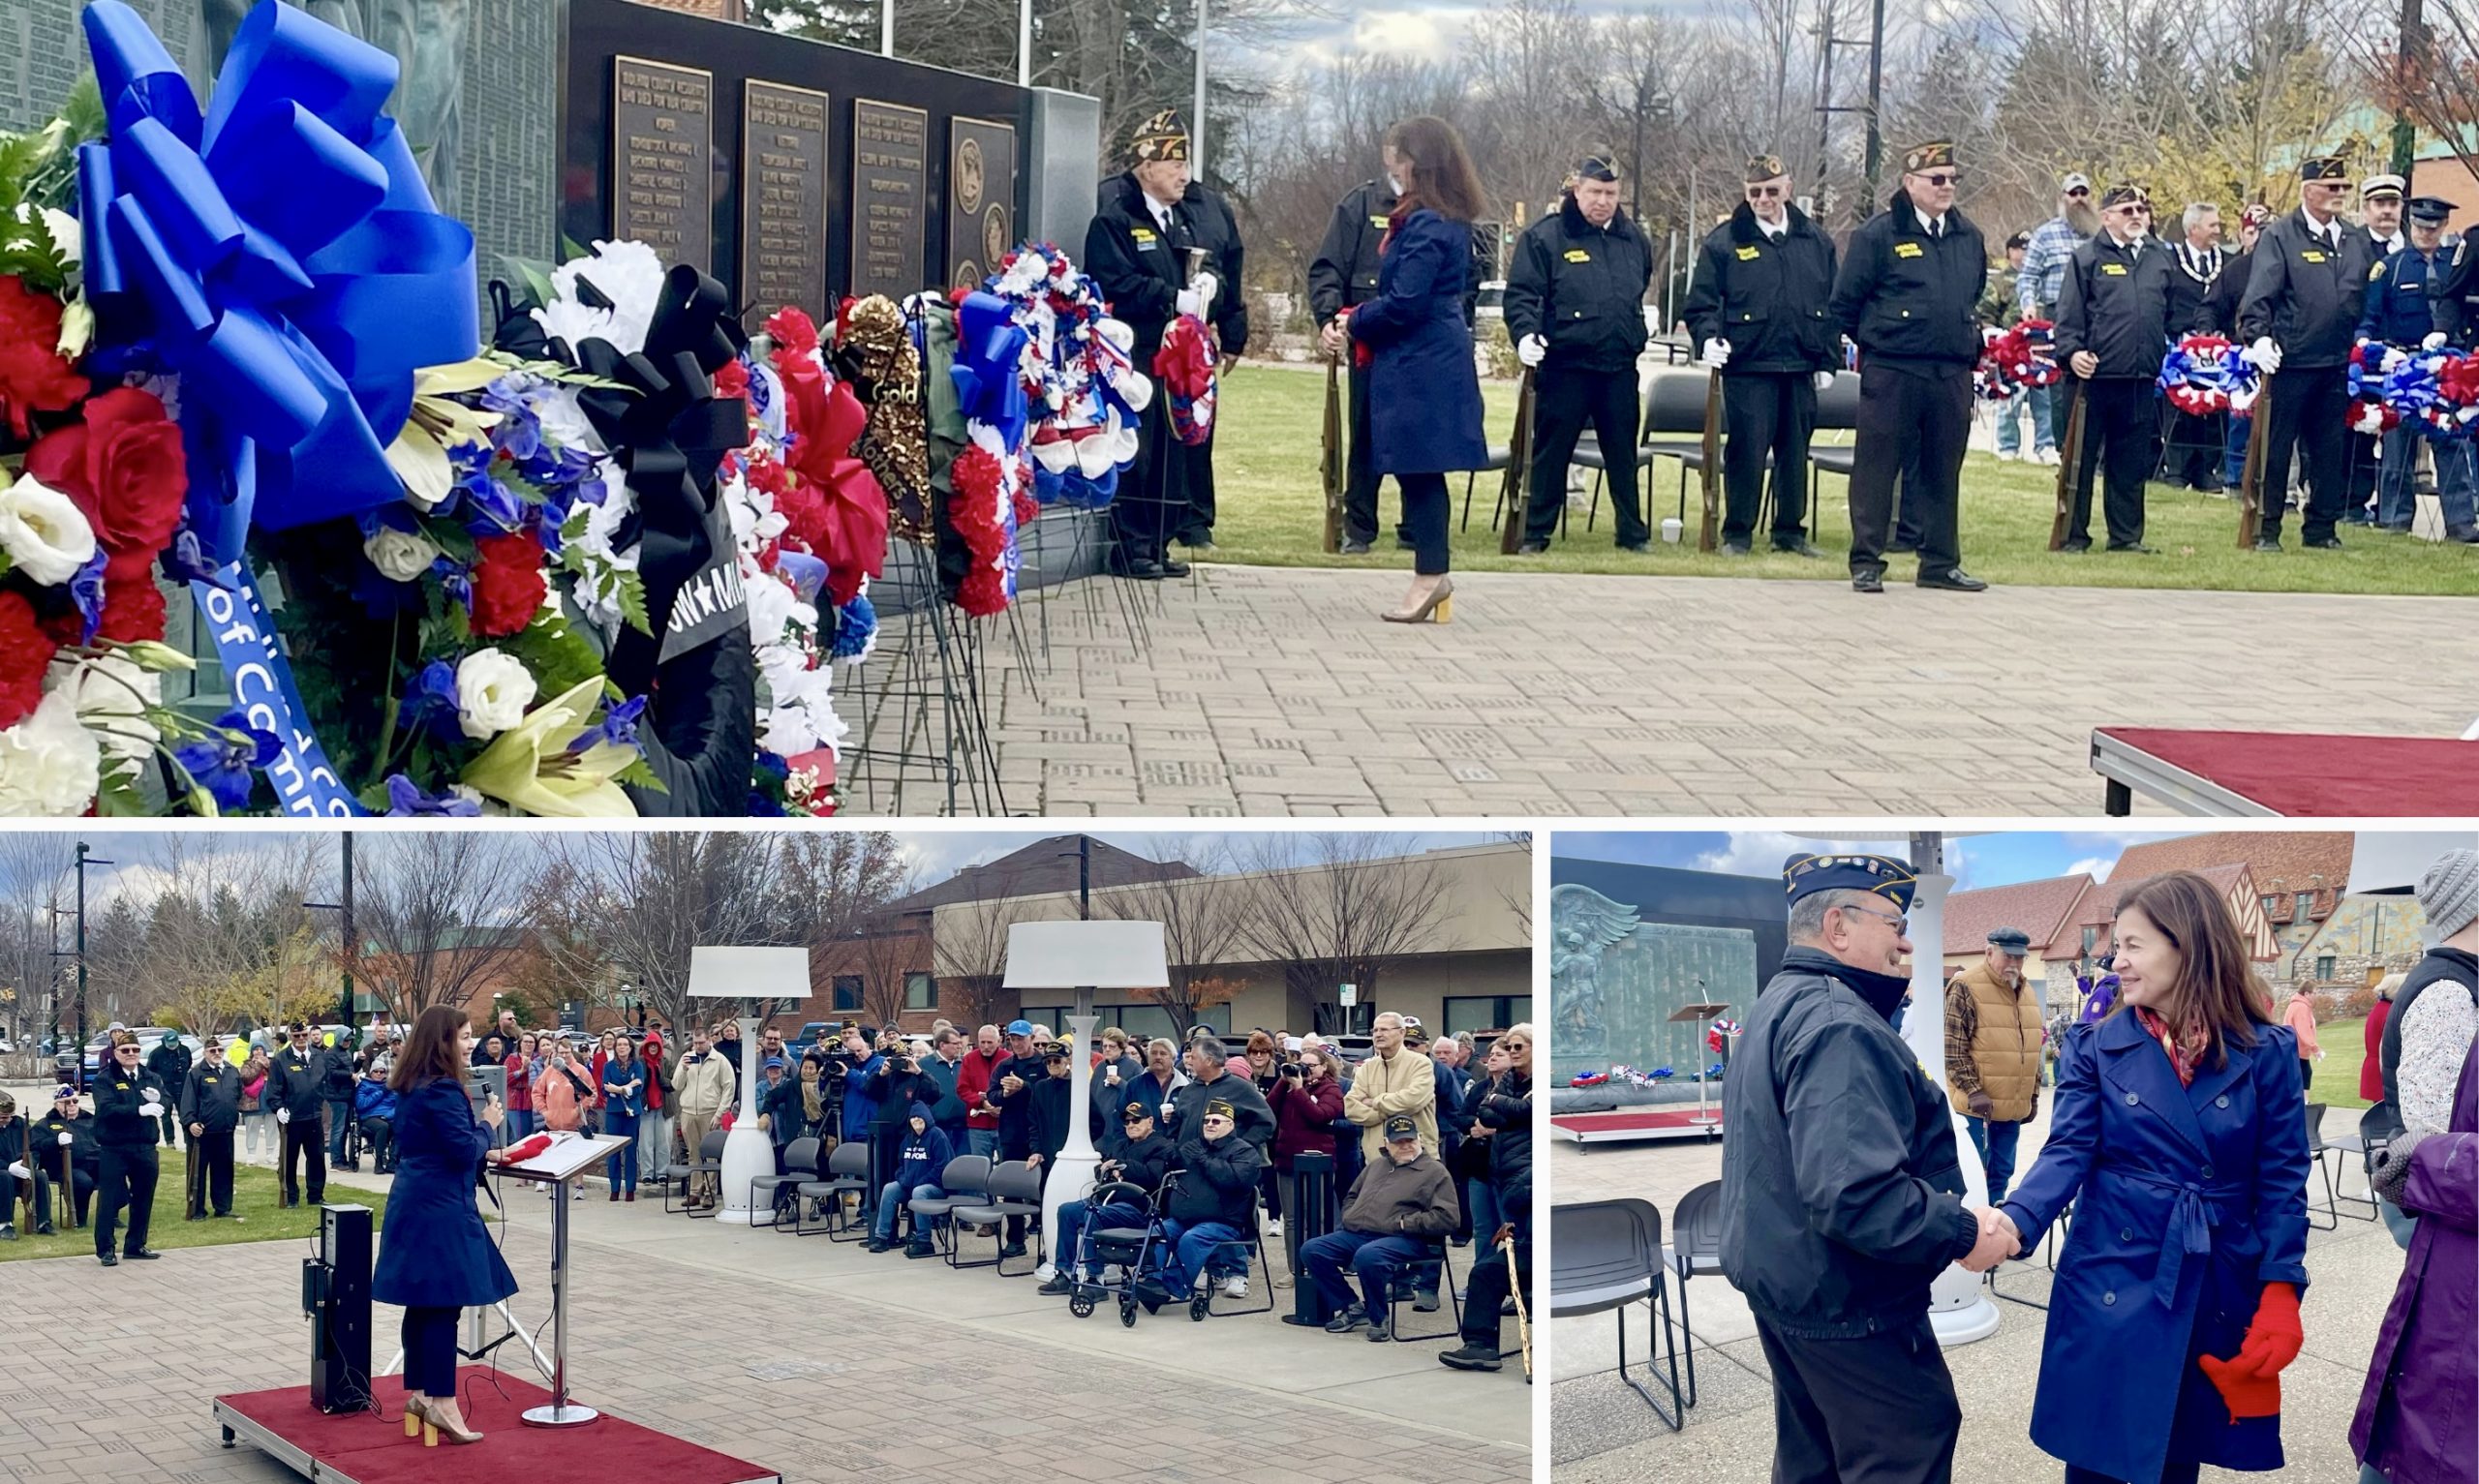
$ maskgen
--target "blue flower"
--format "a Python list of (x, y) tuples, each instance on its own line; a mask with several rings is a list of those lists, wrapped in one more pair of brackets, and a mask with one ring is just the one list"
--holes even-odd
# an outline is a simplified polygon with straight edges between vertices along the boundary
[(417, 672), (400, 705), (398, 724), (409, 729), (426, 729), (443, 742), (454, 743), (465, 740), (459, 721), (460, 711), (454, 667), (443, 659), (433, 659)]
[(568, 752), (583, 753), (597, 743), (631, 748), (636, 746), (636, 726), (646, 708), (648, 697), (639, 695), (608, 710), (600, 722), (576, 736), (567, 745)]
[(437, 796), (429, 795), (403, 773), (394, 773), (386, 779), (389, 806), (385, 813), (390, 817), (476, 817), (480, 811), (478, 802), (449, 793)]
[(164, 578), (175, 582), (203, 581), (220, 588), (225, 587), (219, 567), (206, 558), (200, 539), (185, 522), (175, 530), (172, 540), (159, 558)]
[(836, 659), (856, 659), (868, 652), (878, 627), (874, 607), (866, 594), (856, 594), (852, 600), (837, 611), (837, 625), (830, 657)]
[(175, 758), (196, 783), (207, 790), (223, 810), (237, 810), (247, 806), (254, 785), (254, 771), (262, 770), (280, 755), (283, 746), (276, 735), (250, 726), (245, 713), (235, 708), (217, 720), (218, 735), (185, 743), (175, 750)]
[(99, 627), (104, 605), (104, 571), (107, 553), (99, 546), (91, 559), (71, 577), (69, 588), (81, 619), (80, 645), (91, 643)]

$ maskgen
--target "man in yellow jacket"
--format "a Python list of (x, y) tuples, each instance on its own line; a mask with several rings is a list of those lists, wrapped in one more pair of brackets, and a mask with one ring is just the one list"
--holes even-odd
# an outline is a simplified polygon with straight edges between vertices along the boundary
[[(716, 1129), (723, 1112), (732, 1105), (735, 1084), (730, 1067), (706, 1030), (694, 1031), (689, 1046), (675, 1065), (672, 1079), (675, 1110), (689, 1161), (695, 1164), (705, 1136)], [(719, 1205), (719, 1180), (710, 1172), (691, 1177), (688, 1205), (692, 1210)]]
[(1383, 1158), (1386, 1145), (1384, 1127), (1389, 1118), (1400, 1114), (1416, 1121), (1423, 1149), (1435, 1156), (1439, 1151), (1434, 1064), (1429, 1057), (1405, 1049), (1405, 1025), (1399, 1015), (1389, 1012), (1375, 1016), (1371, 1027), (1374, 1053), (1353, 1069), (1353, 1079), (1344, 1096), (1344, 1115), (1363, 1130), (1363, 1155), (1371, 1166)]
[(2024, 979), (2029, 935), (2017, 927), (1998, 927), (1989, 932), (1983, 960), (1957, 975), (1945, 988), (1944, 1049), (1948, 1097), (1965, 1107), (1969, 1131), (1986, 1172), (1990, 1206), (2003, 1199), (2013, 1172), (2021, 1126), (2036, 1114), (2043, 1034), (2038, 998)]

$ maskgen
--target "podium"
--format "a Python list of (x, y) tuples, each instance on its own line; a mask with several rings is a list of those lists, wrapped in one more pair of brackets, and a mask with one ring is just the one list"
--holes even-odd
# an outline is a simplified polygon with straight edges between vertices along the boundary
[(630, 1141), (617, 1136), (581, 1136), (557, 1141), (551, 1148), (524, 1162), (492, 1165), (489, 1168), (505, 1178), (552, 1188), (552, 1282), (553, 1342), (551, 1360), (551, 1401), (522, 1411), (521, 1420), (529, 1426), (555, 1428), (576, 1426), (596, 1421), (600, 1412), (568, 1401), (566, 1379), (569, 1208), (572, 1202), (559, 1194), (560, 1185), (597, 1166)]
[(1727, 1003), (1699, 1003), (1685, 1005), (1666, 1018), (1671, 1023), (1695, 1023), (1698, 1028), (1696, 1041), (1699, 1097), (1699, 1106), (1696, 1116), (1689, 1121), (1692, 1126), (1709, 1129), (1719, 1126), (1720, 1119), (1710, 1115), (1708, 1108), (1708, 1087), (1704, 1055), (1704, 1027), (1729, 1008)]

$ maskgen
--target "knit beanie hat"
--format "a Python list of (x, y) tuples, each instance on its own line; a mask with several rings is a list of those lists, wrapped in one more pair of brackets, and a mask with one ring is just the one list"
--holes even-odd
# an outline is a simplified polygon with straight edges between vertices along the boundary
[(2433, 863), (2421, 879), (2415, 894), (2426, 917), (2439, 938), (2449, 938), (2479, 919), (2479, 850), (2458, 849), (2449, 851)]

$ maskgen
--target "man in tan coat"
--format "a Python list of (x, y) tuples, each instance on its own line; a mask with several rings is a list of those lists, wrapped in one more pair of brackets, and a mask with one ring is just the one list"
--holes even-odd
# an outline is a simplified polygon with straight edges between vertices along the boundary
[(1428, 1056), (1405, 1049), (1405, 1027), (1401, 1015), (1390, 1012), (1376, 1015), (1372, 1023), (1373, 1054), (1353, 1069), (1353, 1079), (1344, 1096), (1344, 1115), (1363, 1129), (1363, 1155), (1372, 1166), (1385, 1156), (1385, 1121), (1394, 1115), (1410, 1116), (1418, 1127), (1422, 1148), (1433, 1156), (1439, 1153), (1434, 1065)]
[(2043, 1032), (2038, 998), (2025, 980), (2024, 963), (2029, 948), (2029, 934), (2015, 927), (1999, 927), (1989, 932), (1983, 960), (1956, 976), (1945, 991), (1944, 1045), (1948, 1097), (1964, 1105), (1971, 1136), (1986, 1171), (1990, 1206), (2004, 1198), (2014, 1168), (2021, 1126), (2035, 1115), (2039, 1084)]
[[(723, 1111), (731, 1105), (735, 1085), (732, 1071), (705, 1030), (698, 1030), (673, 1069), (672, 1094), (681, 1136), (690, 1163), (696, 1162), (705, 1136), (714, 1131)], [(690, 1176), (688, 1206), (693, 1210), (717, 1204), (719, 1180), (712, 1171)]]

